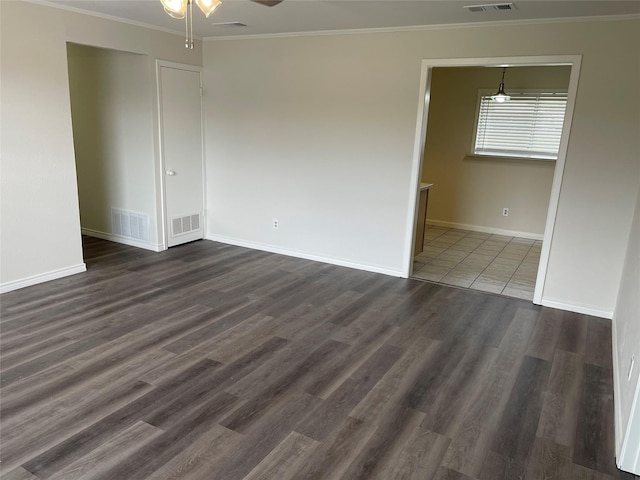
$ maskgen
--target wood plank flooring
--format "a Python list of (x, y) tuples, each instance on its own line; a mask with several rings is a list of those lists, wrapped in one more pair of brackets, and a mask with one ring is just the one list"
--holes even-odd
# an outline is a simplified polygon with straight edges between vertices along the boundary
[(1, 300), (1, 467), (3, 480), (144, 479), (263, 480), (324, 479), (368, 480), (633, 479), (615, 468), (614, 457), (610, 321), (535, 306), (525, 301), (419, 281), (401, 279), (205, 241), (195, 242), (159, 254), (91, 238), (83, 238), (89, 272), (2, 295)]

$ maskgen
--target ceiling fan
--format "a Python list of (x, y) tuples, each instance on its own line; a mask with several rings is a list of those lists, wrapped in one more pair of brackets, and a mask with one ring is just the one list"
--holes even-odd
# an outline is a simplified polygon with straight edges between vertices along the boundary
[[(166, 13), (170, 15), (171, 17), (181, 19), (185, 17), (194, 0), (160, 0)], [(195, 2), (207, 18), (222, 4), (221, 0), (195, 0)], [(277, 5), (284, 0), (249, 0), (255, 3), (270, 7)]]
[[(185, 19), (185, 30), (186, 34), (185, 43), (185, 47), (189, 49), (194, 49), (193, 32), (193, 5), (194, 1), (207, 18), (222, 4), (222, 0), (160, 0), (166, 13), (172, 17), (178, 19)], [(284, 0), (249, 0), (255, 3), (270, 7), (276, 6)]]

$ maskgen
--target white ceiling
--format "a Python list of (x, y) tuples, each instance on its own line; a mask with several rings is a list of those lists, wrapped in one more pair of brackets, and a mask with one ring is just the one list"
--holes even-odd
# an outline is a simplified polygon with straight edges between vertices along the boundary
[[(421, 26), (503, 21), (521, 21), (617, 15), (640, 15), (640, 0), (513, 0), (516, 10), (472, 13), (466, 10), (463, 6), (493, 3), (509, 3), (489, 0), (306, 0), (285, 0), (275, 7), (267, 7), (245, 0), (223, 0), (223, 5), (208, 19), (194, 6), (194, 33), (200, 37), (220, 37), (240, 35), (258, 35), (363, 29), (396, 28)], [(44, 0), (49, 4), (121, 19), (179, 33), (184, 32), (184, 20), (173, 19), (165, 14), (159, 0)], [(214, 25), (226, 22), (243, 22), (247, 27), (234, 27)]]

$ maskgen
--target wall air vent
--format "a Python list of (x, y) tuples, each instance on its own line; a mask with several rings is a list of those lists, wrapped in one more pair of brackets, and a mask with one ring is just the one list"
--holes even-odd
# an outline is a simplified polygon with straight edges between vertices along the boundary
[(146, 242), (149, 242), (149, 217), (147, 214), (124, 210), (122, 209), (112, 208), (112, 234), (119, 236), (139, 240)]
[(517, 9), (513, 3), (501, 3), (499, 4), (493, 4), (471, 5), (465, 6), (463, 7), (471, 12), (478, 12), (501, 11), (509, 11)]
[(191, 232), (196, 231), (200, 229), (200, 214), (194, 214), (181, 217), (175, 217), (171, 219), (172, 231), (172, 236), (177, 236)]

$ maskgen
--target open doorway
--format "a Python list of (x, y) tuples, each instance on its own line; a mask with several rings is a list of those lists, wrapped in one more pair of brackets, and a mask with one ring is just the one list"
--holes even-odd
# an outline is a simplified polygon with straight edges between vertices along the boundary
[(155, 177), (156, 177), (154, 127), (153, 80), (148, 56), (128, 52), (67, 43), (67, 54), (73, 133), (81, 226), (81, 234), (158, 252), (163, 248), (158, 235)]
[[(412, 183), (416, 188), (413, 207), (413, 214), (419, 211), (417, 190), (420, 183), (434, 183), (428, 198), (433, 210), (426, 217), (436, 219), (441, 232), (453, 227), (454, 236), (464, 236), (466, 232), (479, 232), (468, 239), (472, 242), (479, 242), (480, 234), (497, 235), (499, 241), (522, 237), (522, 243), (513, 247), (520, 253), (533, 253), (538, 248), (539, 261), (536, 266), (533, 303), (541, 303), (550, 250), (575, 96), (580, 62), (580, 56), (551, 57), (522, 57), (479, 59), (423, 60), (421, 87), (414, 153), (414, 178)], [(490, 88), (496, 90), (500, 79), (499, 67), (508, 67), (507, 87), (515, 90), (556, 88), (567, 92), (566, 112), (557, 158), (554, 162), (517, 158), (492, 158), (471, 155), (479, 90)], [(407, 261), (407, 272), (413, 273), (413, 255)], [(501, 215), (503, 208), (508, 208), (512, 218)], [(412, 219), (414, 227), (420, 220), (414, 215)], [(502, 188), (495, 188), (502, 181)]]

